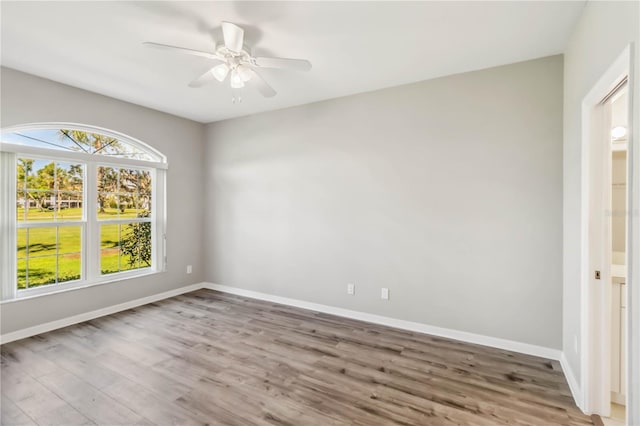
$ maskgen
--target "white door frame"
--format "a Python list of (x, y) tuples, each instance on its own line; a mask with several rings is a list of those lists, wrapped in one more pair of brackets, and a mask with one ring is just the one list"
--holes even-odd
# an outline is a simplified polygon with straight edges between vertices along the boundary
[[(627, 280), (626, 290), (633, 288), (637, 294), (638, 260), (635, 254), (639, 238), (633, 236), (639, 221), (629, 214), (638, 201), (637, 191), (639, 186), (634, 180), (634, 171), (638, 166), (633, 127), (633, 46), (629, 45), (602, 76), (584, 99), (582, 105), (582, 162), (581, 299), (581, 367), (582, 401), (576, 401), (585, 413), (610, 416), (610, 370), (611, 280), (611, 237), (609, 228), (611, 203), (611, 158), (610, 135), (606, 130), (611, 126), (608, 110), (601, 102), (624, 78), (628, 78), (629, 112), (627, 186), (627, 248), (626, 252)], [(628, 297), (627, 320), (627, 359), (629, 364), (636, 362), (631, 355), (636, 340), (631, 334), (635, 331), (628, 320), (639, 309), (632, 297)], [(626, 368), (628, 391), (632, 387), (630, 374), (638, 368)], [(635, 395), (627, 393), (627, 408)], [(601, 280), (595, 280), (595, 270), (601, 271)]]

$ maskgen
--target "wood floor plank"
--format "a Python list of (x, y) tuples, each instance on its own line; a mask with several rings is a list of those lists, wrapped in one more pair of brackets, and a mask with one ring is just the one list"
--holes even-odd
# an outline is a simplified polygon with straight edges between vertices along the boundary
[(114, 400), (82, 379), (67, 371), (61, 370), (59, 371), (39, 378), (38, 381), (62, 398), (85, 416), (98, 424), (125, 425), (147, 425), (152, 423), (135, 412)]
[(164, 400), (154, 392), (140, 385), (123, 377), (102, 389), (105, 394), (154, 423), (160, 425), (168, 424), (173, 425), (203, 425), (208, 422), (191, 415), (188, 411), (182, 409), (175, 404), (171, 404)]
[(27, 426), (36, 425), (36, 423), (14, 403), (6, 396), (2, 395), (0, 402), (1, 411), (0, 414), (0, 424), (8, 426)]
[(208, 290), (200, 290), (2, 346), (2, 424), (112, 424), (331, 425), (592, 425), (591, 419), (581, 413), (574, 403), (558, 362), (541, 358), (368, 323)]
[[(2, 391), (3, 397), (8, 399), (30, 418), (38, 424), (53, 425), (86, 425), (95, 423), (81, 413), (65, 400), (47, 388), (20, 368), (5, 361), (3, 356), (2, 370), (0, 376), (2, 383)], [(5, 405), (1, 406), (2, 417), (14, 416), (10, 413), (4, 415)]]

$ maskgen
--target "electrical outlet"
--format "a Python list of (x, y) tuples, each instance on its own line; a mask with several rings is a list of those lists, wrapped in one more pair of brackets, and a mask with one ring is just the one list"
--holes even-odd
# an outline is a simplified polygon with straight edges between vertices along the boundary
[(347, 294), (350, 295), (354, 295), (355, 293), (355, 284), (351, 283), (348, 283), (347, 286)]
[(187, 265), (186, 272), (187, 274), (191, 274), (192, 272), (192, 265)]
[(381, 299), (385, 300), (389, 300), (389, 289), (387, 288), (382, 288), (381, 291)]

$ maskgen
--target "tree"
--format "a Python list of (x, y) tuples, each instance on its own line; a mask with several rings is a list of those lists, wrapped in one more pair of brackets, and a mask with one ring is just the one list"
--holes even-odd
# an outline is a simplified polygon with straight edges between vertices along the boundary
[(98, 182), (98, 193), (99, 213), (105, 213), (105, 207), (113, 199), (113, 195), (110, 195), (117, 191), (118, 174), (118, 170), (112, 167), (100, 166), (97, 168)]
[[(76, 130), (64, 129), (60, 129), (59, 133), (60, 139), (68, 139), (72, 141), (78, 149), (91, 154), (118, 152), (122, 149), (122, 145), (117, 139), (99, 134)], [(98, 167), (97, 171), (99, 212), (104, 213), (108, 199), (108, 195), (104, 193), (117, 192), (117, 171), (110, 167)]]
[(34, 160), (32, 159), (19, 158), (17, 165), (17, 183), (18, 181), (17, 187), (19, 190), (24, 189), (24, 185), (30, 177), (33, 167)]
[[(123, 254), (129, 256), (129, 266), (138, 267), (138, 261), (140, 265), (151, 266), (151, 222), (138, 222), (126, 225), (129, 232), (122, 237), (121, 248)], [(141, 218), (151, 217), (149, 211), (142, 211), (137, 216)]]
[(65, 190), (68, 191), (65, 195), (69, 201), (75, 201), (75, 204), (78, 208), (82, 199), (83, 179), (83, 166), (79, 164), (71, 164), (67, 173), (67, 180)]
[[(56, 170), (55, 163), (52, 162), (37, 170), (35, 175), (32, 173), (34, 160), (20, 159), (18, 166), (18, 179), (25, 178), (27, 191), (25, 195), (27, 198), (36, 202), (36, 207), (42, 209), (47, 199), (51, 199), (55, 188), (56, 180)], [(25, 208), (28, 208), (28, 203), (25, 199)], [(58, 168), (62, 176), (63, 171)]]

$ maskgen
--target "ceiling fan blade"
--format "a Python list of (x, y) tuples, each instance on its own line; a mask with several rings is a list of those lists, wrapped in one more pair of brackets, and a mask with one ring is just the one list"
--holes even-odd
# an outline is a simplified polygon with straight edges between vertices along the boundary
[(254, 70), (251, 70), (251, 79), (244, 83), (253, 87), (265, 97), (271, 97), (275, 96), (277, 92)]
[(144, 47), (145, 46), (162, 50), (166, 50), (192, 55), (203, 57), (210, 59), (219, 59), (215, 54), (196, 50), (180, 47), (151, 42), (143, 42)]
[(188, 84), (189, 87), (196, 88), (201, 87), (215, 80), (217, 80), (216, 79), (212, 71), (214, 69), (212, 68), (208, 70), (203, 74)]
[(278, 58), (260, 57), (255, 57), (254, 60), (254, 64), (259, 67), (270, 68), (288, 69), (300, 71), (308, 71), (313, 67), (309, 61), (301, 59)]
[(222, 27), (225, 46), (230, 50), (236, 52), (241, 52), (243, 48), (244, 38), (244, 30), (240, 27), (232, 23), (228, 22), (222, 22)]

